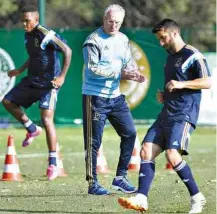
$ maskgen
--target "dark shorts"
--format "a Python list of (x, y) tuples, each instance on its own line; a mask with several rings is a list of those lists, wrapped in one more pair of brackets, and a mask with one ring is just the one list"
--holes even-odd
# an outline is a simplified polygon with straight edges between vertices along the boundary
[(58, 90), (56, 89), (38, 88), (32, 87), (31, 82), (29, 82), (27, 78), (23, 78), (20, 83), (16, 85), (13, 89), (6, 94), (4, 98), (19, 106), (26, 108), (30, 107), (35, 102), (39, 101), (39, 107), (43, 109), (48, 109), (55, 110), (56, 106)]
[(144, 143), (151, 142), (160, 146), (163, 150), (172, 149), (176, 149), (180, 151), (182, 155), (187, 155), (188, 153), (188, 147), (190, 140), (190, 135), (193, 131), (194, 130), (194, 126), (188, 122), (186, 121), (163, 121), (159, 119), (157, 119), (149, 129), (143, 141)]

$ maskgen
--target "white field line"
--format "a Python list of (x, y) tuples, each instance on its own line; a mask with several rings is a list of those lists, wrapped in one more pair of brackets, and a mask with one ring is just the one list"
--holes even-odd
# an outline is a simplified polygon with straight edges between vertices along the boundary
[[(29, 154), (25, 154), (17, 155), (18, 158), (21, 159), (37, 157), (47, 157), (48, 155), (48, 153), (31, 153)], [(61, 156), (82, 156), (80, 155), (84, 156), (84, 152), (72, 152), (70, 153), (64, 153), (64, 155), (61, 154)], [(1, 159), (5, 158), (5, 155), (0, 155), (0, 159)]]
[[(27, 154), (17, 154), (17, 156), (19, 159), (23, 159), (39, 157), (48, 157), (48, 153), (31, 153)], [(73, 156), (83, 156), (84, 158), (84, 152), (69, 152), (67, 153), (61, 154), (62, 157)], [(202, 150), (200, 149), (198, 149), (194, 151), (195, 152), (203, 154), (201, 153), (208, 153), (213, 151), (210, 149), (206, 149)], [(116, 155), (120, 154), (116, 151), (109, 150), (105, 152), (107, 155)], [(0, 159), (4, 159), (5, 157), (5, 155), (0, 155)]]
[[(30, 153), (28, 154), (17, 154), (17, 158), (22, 159), (42, 157), (48, 157), (48, 153)], [(70, 157), (75, 156), (79, 157), (77, 156), (83, 156), (84, 158), (85, 154), (84, 152), (69, 152), (67, 153), (61, 154), (62, 157), (66, 157), (68, 156)], [(116, 154), (117, 152), (109, 150), (110, 151), (106, 151), (106, 154), (113, 155), (113, 154), (118, 155)], [(0, 155), (0, 159), (4, 159), (5, 157), (5, 155)]]

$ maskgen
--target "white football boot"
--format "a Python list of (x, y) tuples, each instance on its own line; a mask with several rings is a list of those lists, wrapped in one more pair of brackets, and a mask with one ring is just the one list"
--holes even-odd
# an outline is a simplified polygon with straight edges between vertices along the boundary
[(144, 195), (139, 193), (135, 196), (127, 198), (121, 197), (118, 199), (119, 204), (124, 208), (127, 209), (132, 209), (142, 213), (147, 211), (148, 210), (148, 206), (147, 197)]
[(194, 214), (201, 213), (203, 208), (206, 203), (206, 200), (204, 196), (200, 191), (199, 193), (198, 193), (195, 195), (191, 197), (191, 208), (189, 212), (189, 214)]

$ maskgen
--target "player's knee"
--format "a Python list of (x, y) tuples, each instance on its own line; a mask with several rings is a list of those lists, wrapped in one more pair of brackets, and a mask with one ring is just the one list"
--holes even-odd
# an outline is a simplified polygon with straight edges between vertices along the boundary
[(46, 116), (43, 116), (41, 117), (42, 123), (43, 124), (45, 128), (50, 126), (53, 125), (53, 119)]
[(172, 159), (176, 156), (177, 150), (173, 149), (168, 149), (165, 151), (165, 155), (167, 159)]
[(165, 155), (167, 160), (174, 166), (175, 166), (181, 162), (182, 160), (182, 158), (178, 150), (174, 149), (169, 149), (165, 151)]
[(9, 105), (10, 105), (11, 101), (5, 98), (2, 100), (2, 103), (5, 108)]
[(152, 153), (149, 147), (149, 145), (145, 144), (143, 144), (141, 150), (140, 149), (140, 154), (141, 160), (152, 160)]

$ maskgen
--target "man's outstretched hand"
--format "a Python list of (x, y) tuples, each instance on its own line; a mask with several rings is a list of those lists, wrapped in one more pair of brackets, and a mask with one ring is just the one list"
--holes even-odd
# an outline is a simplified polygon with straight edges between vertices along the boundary
[(15, 77), (13, 76), (17, 76), (21, 74), (21, 71), (19, 69), (16, 69), (8, 71), (8, 73), (7, 73), (10, 78)]
[(145, 81), (145, 76), (141, 74), (138, 70), (139, 69), (129, 70), (123, 69), (121, 73), (121, 79), (124, 80), (130, 80), (135, 81), (141, 83)]

